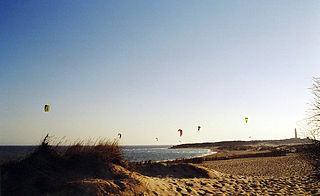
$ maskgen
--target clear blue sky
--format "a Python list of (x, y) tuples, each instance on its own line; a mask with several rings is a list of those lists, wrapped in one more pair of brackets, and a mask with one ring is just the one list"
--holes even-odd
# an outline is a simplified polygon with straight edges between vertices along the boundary
[[(248, 140), (250, 135), (253, 139), (276, 139), (293, 137), (297, 121), (304, 118), (310, 97), (311, 77), (320, 75), (320, 1), (314, 1), (53, 1), (16, 1), (6, 0), (0, 2), (0, 144), (37, 144), (46, 133), (60, 137), (66, 136), (69, 140), (100, 137), (115, 138), (118, 132), (124, 133), (120, 143), (125, 145), (136, 144), (176, 144), (179, 140), (183, 142), (201, 142), (227, 140)], [(49, 113), (43, 113), (43, 107), (46, 103), (52, 107)], [(183, 128), (183, 136), (179, 138), (177, 130)], [(197, 131), (197, 125), (202, 126), (201, 132)], [(245, 124), (244, 119), (247, 115), (249, 122)], [(159, 143), (155, 142), (155, 137), (159, 137)]]

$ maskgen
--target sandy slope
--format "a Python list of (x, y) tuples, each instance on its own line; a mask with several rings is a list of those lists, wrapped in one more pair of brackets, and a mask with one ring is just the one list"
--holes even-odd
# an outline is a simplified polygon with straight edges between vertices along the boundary
[[(199, 165), (187, 164), (176, 164), (174, 167), (169, 164), (163, 164), (147, 167), (140, 169), (141, 174), (137, 172), (121, 171), (129, 174), (136, 182), (123, 181), (121, 182), (93, 179), (81, 182), (81, 187), (86, 187), (87, 192), (83, 195), (117, 195), (241, 195), (272, 195), (315, 195), (320, 194), (320, 183), (309, 176), (295, 171), (290, 165), (300, 163), (292, 161), (298, 157), (292, 156), (286, 157), (275, 157), (266, 159), (262, 158), (243, 160), (236, 160), (237, 162), (228, 163), (232, 160), (218, 162), (214, 161), (207, 163), (201, 164), (211, 167), (216, 167), (228, 173), (222, 173)], [(236, 175), (226, 174), (232, 172), (245, 173), (249, 170), (254, 170), (272, 171), (275, 167), (277, 171), (287, 170), (275, 176), (252, 176)], [(241, 162), (245, 163), (236, 168), (236, 165)], [(260, 163), (257, 168), (252, 162)], [(227, 170), (225, 169), (231, 166), (233, 165), (233, 169)], [(157, 170), (157, 175), (151, 172)], [(250, 172), (250, 175), (259, 173)], [(291, 163), (286, 161), (292, 159)], [(264, 165), (268, 167), (261, 168)], [(116, 192), (112, 192), (113, 188)]]
[(247, 158), (226, 160), (216, 161), (204, 161), (201, 165), (209, 168), (215, 170), (225, 173), (230, 174), (250, 176), (266, 176), (281, 177), (300, 176), (304, 176), (309, 175), (313, 168), (310, 164), (303, 160), (296, 154), (288, 154), (287, 156), (271, 157)]
[(95, 195), (240, 195), (252, 194), (257, 195), (268, 195), (272, 194), (285, 195), (311, 195), (320, 194), (320, 183), (313, 180), (309, 177), (287, 177), (283, 178), (263, 177), (249, 177), (234, 175), (229, 175), (215, 172), (215, 175), (210, 178), (163, 178), (143, 176), (137, 173), (133, 174), (136, 179), (140, 181), (140, 186), (128, 187), (125, 190), (112, 194), (109, 189), (113, 187), (120, 189), (122, 188), (114, 184), (110, 186), (110, 182), (101, 180), (82, 181), (82, 188), (85, 184), (86, 190), (91, 184), (92, 194)]
[[(290, 156), (278, 157), (269, 157), (244, 159), (219, 161), (212, 161), (206, 162), (202, 165), (226, 172), (224, 173), (208, 169), (210, 173), (210, 178), (148, 178), (142, 177), (142, 181), (146, 183), (147, 187), (145, 195), (230, 195), (248, 194), (261, 195), (277, 194), (284, 195), (311, 195), (320, 194), (320, 183), (309, 176), (312, 167), (295, 155), (288, 155)], [(239, 175), (232, 175), (227, 173), (236, 173)], [(194, 165), (198, 167), (200, 165)]]
[(144, 194), (147, 195), (217, 195), (215, 194), (224, 195), (252, 194), (257, 195), (277, 194), (286, 195), (292, 194), (293, 195), (305, 195), (320, 194), (319, 186), (320, 184), (307, 177), (279, 178), (246, 177), (244, 176), (226, 175), (222, 174), (221, 176), (209, 179), (203, 178), (198, 179), (196, 178), (187, 179), (171, 178), (143, 178), (147, 188)]

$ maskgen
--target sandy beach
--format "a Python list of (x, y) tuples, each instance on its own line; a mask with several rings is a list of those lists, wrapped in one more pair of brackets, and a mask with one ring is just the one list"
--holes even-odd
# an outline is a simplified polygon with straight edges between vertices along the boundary
[[(113, 181), (113, 182), (101, 180), (91, 180), (76, 182), (87, 187), (92, 187), (85, 190), (93, 190), (92, 194), (99, 193), (102, 195), (316, 195), (320, 194), (320, 183), (311, 176), (313, 167), (300, 158), (297, 154), (292, 153), (285, 156), (273, 157), (244, 158), (239, 159), (212, 161), (205, 161), (199, 164), (163, 163), (155, 163), (142, 165), (136, 168), (135, 172), (126, 171), (129, 176), (136, 180), (134, 185), (129, 182), (122, 182), (123, 188), (121, 192), (121, 186), (116, 184), (120, 182)], [(112, 194), (112, 186), (116, 191)]]
[[(7, 174), (2, 174), (2, 178), (7, 178), (7, 184), (1, 188), (11, 189), (17, 193), (28, 191), (32, 188), (31, 193), (45, 193), (48, 195), (320, 195), (320, 183), (314, 176), (314, 167), (297, 153), (285, 152), (287, 153), (280, 153), (259, 148), (247, 148), (243, 150), (227, 150), (224, 148), (211, 148), (218, 153), (200, 158), (161, 162), (154, 162), (128, 163), (128, 166), (119, 156), (119, 161), (115, 161), (109, 162), (108, 166), (100, 165), (100, 161), (91, 163), (101, 168), (99, 169), (90, 171), (87, 166), (72, 170), (68, 169), (66, 173), (57, 171), (64, 171), (65, 168), (56, 168), (56, 164), (49, 165), (54, 161), (59, 164), (63, 159), (54, 153), (51, 148), (45, 145), (40, 148), (40, 151), (34, 153), (28, 158), (17, 165), (10, 165), (3, 170), (7, 169), (12, 170), (14, 175), (17, 169), (22, 167), (22, 171), (26, 177), (19, 175), (12, 178), (8, 178)], [(38, 179), (47, 180), (47, 190), (39, 188)], [(29, 173), (24, 169), (31, 167), (37, 172), (42, 172), (36, 174), (33, 172)], [(78, 164), (83, 158), (71, 163)], [(29, 181), (25, 181), (25, 177), (32, 179)], [(16, 180), (18, 180), (20, 185), (16, 185)], [(81, 163), (87, 165), (86, 161)], [(5, 195), (10, 195), (8, 191)], [(94, 174), (95, 170), (99, 173)], [(42, 168), (45, 170), (38, 170)]]
[(312, 171), (313, 167), (305, 161), (300, 158), (297, 154), (289, 154), (285, 156), (275, 157), (270, 157), (248, 158), (234, 159), (230, 160), (212, 161), (206, 161), (200, 165), (204, 166), (211, 169), (224, 173), (237, 175), (250, 176), (278, 177), (286, 177), (301, 176), (301, 177), (309, 175)]
[[(113, 182), (95, 179), (76, 182), (76, 184), (80, 183), (82, 187), (85, 185), (87, 191), (92, 190), (91, 194), (99, 193), (102, 195), (315, 195), (320, 194), (320, 183), (312, 178), (308, 172), (311, 166), (306, 165), (294, 155), (290, 155), (285, 157), (269, 158), (256, 158), (244, 160), (211, 161), (200, 164), (177, 164), (175, 168), (168, 169), (171, 165), (163, 164), (157, 164), (145, 169), (150, 171), (157, 170), (158, 176), (154, 177), (152, 172), (133, 172), (127, 175), (129, 175), (138, 182), (135, 186), (130, 187), (129, 182), (121, 182), (125, 191), (121, 191), (121, 187), (114, 180)], [(114, 193), (110, 192), (112, 186), (116, 191)], [(300, 167), (306, 167), (305, 171)]]
[(292, 153), (285, 156), (275, 157), (244, 158), (240, 159), (209, 161), (194, 165), (196, 167), (200, 167), (208, 171), (210, 178), (155, 178), (149, 179), (147, 196), (156, 193), (159, 195), (234, 195), (243, 194), (266, 195), (272, 194), (289, 195), (313, 195), (320, 194), (320, 186), (319, 182), (313, 179), (310, 175), (312, 171), (313, 167), (302, 159), (296, 154)]

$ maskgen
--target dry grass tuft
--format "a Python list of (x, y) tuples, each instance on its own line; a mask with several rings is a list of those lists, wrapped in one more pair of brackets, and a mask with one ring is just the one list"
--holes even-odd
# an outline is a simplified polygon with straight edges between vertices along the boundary
[(111, 142), (105, 139), (101, 139), (97, 140), (92, 143), (86, 143), (82, 141), (80, 141), (68, 147), (64, 153), (63, 152), (63, 157), (66, 159), (80, 159), (77, 161), (82, 161), (86, 160), (87, 162), (102, 163), (107, 163), (107, 164), (111, 163), (123, 166), (123, 167), (127, 167), (127, 163), (124, 160), (121, 154), (120, 148), (119, 147), (117, 141), (115, 141)]
[(62, 189), (70, 182), (78, 180), (99, 178), (100, 179), (104, 179), (117, 180), (130, 178), (127, 174), (115, 169), (115, 164), (125, 168), (129, 167), (127, 163), (123, 158), (117, 142), (111, 142), (105, 139), (83, 141), (79, 141), (69, 146), (50, 145), (48, 141), (49, 137), (47, 135), (33, 153), (32, 153), (22, 160), (9, 162), (1, 166), (1, 179), (2, 195), (45, 195), (46, 193), (58, 191)]

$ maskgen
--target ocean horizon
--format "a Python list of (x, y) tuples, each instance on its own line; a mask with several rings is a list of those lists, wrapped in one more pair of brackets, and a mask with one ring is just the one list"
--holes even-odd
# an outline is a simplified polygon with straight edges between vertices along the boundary
[[(208, 149), (195, 148), (185, 149), (169, 149), (174, 145), (119, 145), (123, 156), (126, 160), (130, 162), (153, 161), (163, 161), (179, 159), (199, 157), (209, 155), (215, 153)], [(32, 152), (36, 149), (37, 145), (7, 145), (3, 146), (0, 146), (0, 164), (7, 161), (14, 160), (18, 160), (22, 159)], [(59, 146), (63, 148), (68, 146)]]

